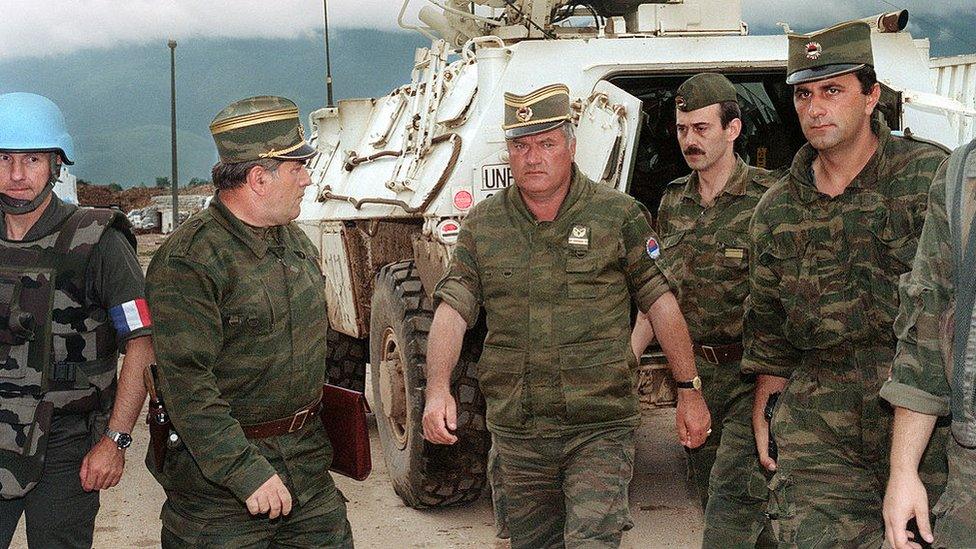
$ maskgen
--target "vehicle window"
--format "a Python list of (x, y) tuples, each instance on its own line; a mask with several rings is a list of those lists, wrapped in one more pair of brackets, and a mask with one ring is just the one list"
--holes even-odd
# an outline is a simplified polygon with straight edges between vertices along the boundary
[[(630, 74), (613, 76), (608, 81), (642, 100), (644, 119), (639, 137), (634, 168), (627, 191), (644, 204), (655, 216), (665, 187), (673, 179), (685, 175), (690, 171), (681, 154), (676, 139), (674, 98), (677, 87), (693, 73), (675, 76), (639, 75)], [(743, 131), (735, 145), (735, 150), (747, 163), (772, 170), (784, 170), (788, 168), (796, 151), (805, 143), (792, 103), (792, 88), (785, 83), (785, 73), (750, 74), (735, 73), (726, 75), (736, 86), (743, 115)], [(883, 86), (881, 111), (892, 129), (897, 129), (900, 116), (897, 93)]]

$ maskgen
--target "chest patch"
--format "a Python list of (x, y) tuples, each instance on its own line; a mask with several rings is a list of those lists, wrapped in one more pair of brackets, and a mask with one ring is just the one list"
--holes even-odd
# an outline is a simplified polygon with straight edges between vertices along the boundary
[(725, 258), (732, 259), (738, 259), (740, 260), (745, 258), (746, 249), (742, 248), (728, 247), (724, 249), (724, 254)]
[(648, 238), (646, 245), (646, 250), (648, 255), (652, 260), (656, 260), (660, 257), (661, 253), (660, 247), (656, 239), (653, 236)]
[(570, 248), (576, 250), (584, 250), (588, 249), (590, 240), (590, 229), (588, 226), (580, 225), (573, 225), (570, 231), (567, 243)]

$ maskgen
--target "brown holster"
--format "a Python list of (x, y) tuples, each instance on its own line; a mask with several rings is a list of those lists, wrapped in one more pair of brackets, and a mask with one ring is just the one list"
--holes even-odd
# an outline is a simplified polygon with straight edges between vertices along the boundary
[(156, 470), (161, 472), (165, 461), (168, 441), (171, 433), (175, 433), (172, 429), (172, 425), (161, 396), (157, 393), (156, 383), (157, 375), (155, 369), (157, 365), (153, 364), (144, 369), (144, 380), (149, 396), (149, 402), (146, 422), (149, 428), (151, 449)]

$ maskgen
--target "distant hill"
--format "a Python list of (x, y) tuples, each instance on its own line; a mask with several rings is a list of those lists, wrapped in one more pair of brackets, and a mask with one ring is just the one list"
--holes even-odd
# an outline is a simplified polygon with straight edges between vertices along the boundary
[[(20, 59), (0, 62), (0, 92), (29, 91), (49, 96), (63, 108), (75, 141), (77, 162), (70, 170), (80, 178), (96, 183), (115, 183), (125, 187), (154, 184), (156, 177), (171, 175), (169, 50), (165, 42), (148, 46), (128, 46), (105, 50), (88, 50), (56, 58)], [(179, 182), (184, 185), (192, 178), (208, 179), (217, 156), (208, 129), (209, 122), (222, 107), (237, 99), (253, 95), (268, 94), (288, 96), (300, 106), (304, 123), (309, 112), (326, 104), (324, 47), (321, 33), (293, 40), (253, 40), (199, 39), (181, 41), (176, 48)], [(380, 96), (409, 81), (414, 50), (430, 43), (414, 33), (367, 30), (341, 30), (330, 33), (335, 98)]]

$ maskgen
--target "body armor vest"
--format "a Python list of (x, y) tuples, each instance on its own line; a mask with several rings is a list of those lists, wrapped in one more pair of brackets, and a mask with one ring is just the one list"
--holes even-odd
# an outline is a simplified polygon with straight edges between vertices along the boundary
[(96, 412), (95, 430), (107, 423), (116, 392), (118, 349), (116, 334), (107, 311), (87, 300), (85, 276), (92, 250), (108, 227), (115, 226), (136, 246), (127, 221), (120, 213), (105, 209), (80, 208), (71, 214), (54, 232), (33, 241), (0, 241), (0, 497), (17, 497), (29, 491), (39, 478), (52, 414)]

